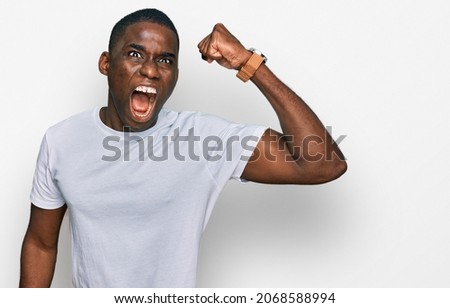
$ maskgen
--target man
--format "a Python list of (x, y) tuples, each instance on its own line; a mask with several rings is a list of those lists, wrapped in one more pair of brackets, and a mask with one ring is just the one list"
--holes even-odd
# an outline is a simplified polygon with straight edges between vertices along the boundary
[(72, 231), (73, 255), (73, 283), (75, 287), (194, 287), (200, 238), (219, 193), (230, 178), (265, 183), (284, 184), (316, 184), (334, 180), (345, 172), (346, 166), (343, 156), (320, 121), (307, 105), (275, 76), (265, 64), (265, 57), (255, 50), (249, 51), (220, 23), (198, 45), (202, 58), (208, 62), (217, 61), (221, 66), (238, 71), (238, 77), (244, 81), (251, 80), (261, 91), (273, 107), (281, 123), (283, 134), (264, 127), (231, 123), (215, 116), (194, 112), (177, 112), (162, 108), (177, 83), (179, 39), (175, 26), (165, 14), (155, 9), (144, 9), (126, 16), (115, 25), (111, 34), (108, 52), (101, 53), (98, 70), (107, 77), (109, 88), (107, 106), (76, 115), (50, 128), (44, 137), (38, 159), (31, 196), (31, 217), (24, 240), (21, 259), (21, 287), (50, 287), (56, 261), (59, 230), (65, 213), (69, 209)]

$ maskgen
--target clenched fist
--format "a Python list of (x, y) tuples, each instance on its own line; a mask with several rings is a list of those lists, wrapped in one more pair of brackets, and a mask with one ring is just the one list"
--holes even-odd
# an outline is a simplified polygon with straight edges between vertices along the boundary
[(209, 63), (215, 61), (224, 67), (237, 70), (241, 68), (248, 60), (251, 57), (252, 53), (245, 48), (236, 37), (233, 36), (223, 24), (219, 23), (214, 26), (213, 31), (202, 40), (198, 45), (199, 51), (202, 55), (202, 58)]

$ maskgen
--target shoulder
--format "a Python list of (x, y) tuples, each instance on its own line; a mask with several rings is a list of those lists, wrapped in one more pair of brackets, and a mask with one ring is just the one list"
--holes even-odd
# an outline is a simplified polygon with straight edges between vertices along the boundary
[(97, 109), (98, 112), (99, 107), (95, 107), (76, 114), (69, 117), (49, 127), (46, 132), (46, 137), (51, 139), (68, 138), (76, 133), (78, 133), (82, 130), (91, 126), (94, 125), (94, 116)]
[(222, 117), (215, 115), (203, 112), (197, 111), (176, 111), (169, 109), (163, 109), (167, 117), (174, 119), (173, 120), (173, 124), (178, 125), (191, 125), (197, 127), (195, 128), (200, 128), (204, 126), (227, 126), (231, 124), (237, 124), (233, 122), (228, 120), (227, 120)]
[(168, 109), (163, 109), (166, 114), (172, 119), (172, 128), (180, 128), (181, 131), (193, 128), (195, 132), (200, 135), (213, 135), (221, 137), (224, 137), (228, 135), (255, 135), (259, 136), (268, 128), (264, 126), (233, 122), (220, 116), (198, 111), (175, 111)]

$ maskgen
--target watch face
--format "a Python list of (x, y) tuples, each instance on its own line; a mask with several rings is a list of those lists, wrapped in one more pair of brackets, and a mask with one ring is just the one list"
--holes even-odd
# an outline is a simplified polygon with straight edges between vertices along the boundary
[(266, 63), (268, 59), (267, 58), (262, 52), (257, 49), (253, 48), (251, 48), (248, 50), (259, 55), (262, 57), (263, 57), (264, 61), (264, 63)]

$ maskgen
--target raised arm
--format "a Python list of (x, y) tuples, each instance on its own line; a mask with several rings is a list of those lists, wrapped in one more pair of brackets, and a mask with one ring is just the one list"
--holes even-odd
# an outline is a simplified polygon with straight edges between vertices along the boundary
[(30, 219), (23, 243), (21, 255), (21, 270), (19, 287), (50, 287), (54, 272), (56, 262), (59, 233), (62, 221), (67, 208), (66, 206), (53, 210), (42, 209), (31, 204), (31, 210)]
[[(279, 184), (315, 184), (327, 182), (336, 179), (346, 171), (347, 165), (343, 155), (317, 116), (301, 98), (289, 88), (263, 63), (256, 71), (250, 80), (257, 86), (273, 107), (279, 119), (282, 129), (282, 134), (270, 129), (266, 131), (257, 146), (252, 157), (244, 170), (242, 177), (250, 181)], [(252, 55), (222, 24), (217, 24), (211, 33), (197, 45), (204, 60), (210, 62), (215, 61), (226, 68), (238, 70), (245, 65)]]

